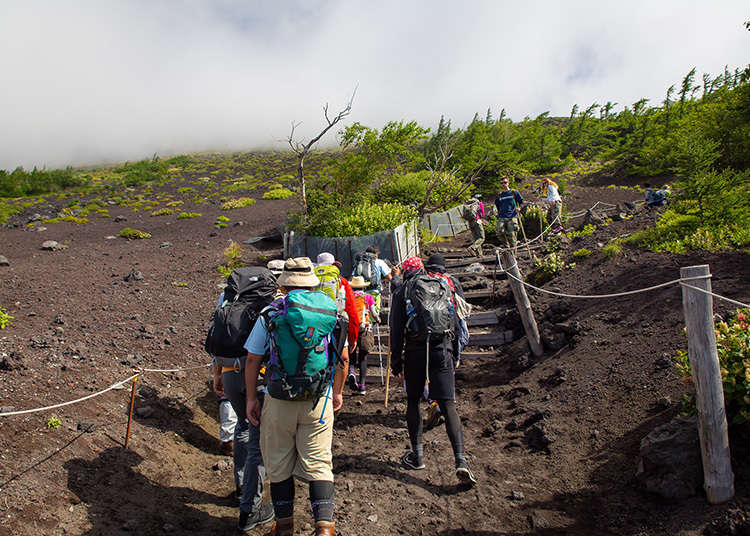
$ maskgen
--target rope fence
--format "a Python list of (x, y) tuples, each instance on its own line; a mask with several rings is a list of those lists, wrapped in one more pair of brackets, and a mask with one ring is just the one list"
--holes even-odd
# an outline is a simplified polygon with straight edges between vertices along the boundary
[(145, 373), (168, 373), (194, 370), (208, 367), (211, 363), (192, 367), (169, 369), (140, 369), (138, 373), (134, 374), (127, 378), (117, 382), (102, 390), (86, 396), (73, 400), (49, 406), (37, 408), (0, 413), (0, 417), (25, 414), (51, 410), (85, 401), (101, 395), (112, 390), (122, 388), (126, 383), (131, 381)]

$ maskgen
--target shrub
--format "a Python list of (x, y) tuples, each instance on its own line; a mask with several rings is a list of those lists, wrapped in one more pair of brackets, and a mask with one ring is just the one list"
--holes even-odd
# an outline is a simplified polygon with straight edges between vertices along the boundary
[(263, 195), (263, 199), (276, 200), (280, 200), (287, 199), (294, 196), (294, 192), (288, 189), (284, 188), (278, 188), (276, 189), (270, 190)]
[(62, 422), (59, 418), (55, 417), (51, 417), (46, 421), (46, 425), (47, 429), (56, 429), (61, 427), (62, 423)]
[(157, 157), (150, 160), (144, 160), (137, 162), (131, 164), (127, 163), (115, 169), (116, 172), (123, 173), (122, 182), (129, 187), (137, 187), (158, 179), (161, 179), (163, 174), (167, 173), (167, 165)]
[(242, 208), (254, 205), (256, 201), (252, 198), (242, 197), (228, 200), (221, 205), (221, 210), (230, 210)]
[(241, 247), (237, 242), (231, 241), (229, 245), (222, 251), (225, 259), (225, 264), (219, 265), (218, 270), (223, 276), (227, 277), (231, 274), (233, 270), (243, 265), (242, 256), (242, 251)]
[(618, 256), (622, 254), (622, 243), (616, 240), (611, 242), (602, 248), (602, 252), (605, 256), (610, 258)]
[(572, 240), (577, 240), (590, 235), (596, 230), (596, 225), (592, 224), (586, 224), (583, 229), (576, 231), (572, 231), (565, 234)]
[(410, 221), (416, 217), (416, 210), (410, 207), (391, 203), (376, 204), (365, 201), (354, 206), (333, 209), (325, 212), (320, 211), (311, 216), (308, 224), (304, 229), (306, 233), (313, 236), (328, 237), (362, 236), (388, 229), (392, 229), (405, 222)]
[[(750, 309), (740, 309), (730, 316), (728, 321), (718, 321), (715, 325), (716, 341), (723, 386), (727, 417), (732, 423), (741, 424), (750, 422), (750, 325), (747, 321), (750, 317)], [(692, 372), (687, 352), (681, 351), (674, 358), (677, 363), (678, 372), (685, 382), (692, 382)], [(694, 394), (685, 399), (687, 410), (694, 409)]]
[(42, 223), (52, 223), (65, 222), (77, 224), (83, 224), (88, 223), (88, 219), (84, 217), (80, 217), (69, 214), (64, 214), (66, 215), (56, 217), (54, 218), (42, 219)]
[(163, 209), (156, 210), (152, 212), (151, 212), (150, 216), (154, 217), (157, 216), (163, 216), (170, 215), (174, 213), (174, 210), (170, 208), (161, 208)]
[(10, 203), (0, 200), (0, 224), (4, 223), (12, 216), (23, 212), (23, 207), (13, 205)]
[(534, 261), (535, 271), (531, 272), (527, 278), (530, 283), (540, 285), (549, 281), (561, 273), (563, 269), (573, 267), (575, 264), (565, 264), (560, 254), (556, 252), (554, 252), (542, 258), (534, 257)]
[(25, 171), (21, 166), (10, 173), (0, 169), (0, 197), (18, 197), (35, 195), (58, 191), (68, 188), (88, 185), (91, 181), (90, 176), (76, 176), (71, 168), (52, 170), (40, 170), (35, 168), (31, 171)]
[(129, 240), (140, 239), (144, 239), (151, 238), (151, 234), (139, 230), (127, 227), (123, 229), (119, 232), (119, 236), (125, 238)]
[(592, 251), (588, 249), (584, 248), (582, 248), (573, 252), (573, 256), (577, 258), (585, 258), (591, 255)]
[(171, 201), (166, 204), (167, 207), (176, 207), (182, 205), (184, 202), (181, 200), (174, 200), (176, 201)]
[(14, 317), (7, 312), (4, 308), (0, 307), (0, 329), (4, 329), (13, 323), (11, 322)]
[(179, 220), (186, 219), (191, 219), (201, 217), (202, 215), (201, 213), (189, 212), (182, 212), (178, 215), (177, 219)]
[(177, 189), (177, 193), (183, 195), (193, 194), (197, 194), (198, 193), (196, 189), (191, 187), (182, 187)]
[(528, 238), (531, 239), (539, 235), (548, 225), (547, 212), (543, 207), (536, 205), (528, 206), (521, 216), (521, 222)]

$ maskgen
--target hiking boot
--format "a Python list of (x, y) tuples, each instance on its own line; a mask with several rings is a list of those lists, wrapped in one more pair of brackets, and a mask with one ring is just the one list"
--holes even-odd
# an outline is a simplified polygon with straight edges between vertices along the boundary
[(412, 451), (410, 451), (402, 457), (402, 462), (407, 468), (415, 470), (421, 470), (425, 468), (425, 465), (422, 457), (417, 456), (417, 454)]
[(472, 486), (476, 484), (477, 480), (473, 473), (469, 467), (467, 461), (461, 461), (456, 464), (456, 475), (461, 482), (462, 483), (467, 485)]
[(272, 504), (261, 504), (260, 508), (253, 514), (240, 510), (240, 513), (238, 525), (238, 529), (242, 532), (248, 532), (257, 526), (260, 525), (266, 524), (272, 521), (274, 517), (274, 512)]
[(314, 536), (335, 536), (335, 523), (327, 521), (317, 521), (315, 524), (315, 529)]
[(362, 396), (366, 395), (366, 388), (364, 383), (359, 385), (354, 393), (355, 395)]
[(349, 372), (347, 379), (347, 384), (350, 388), (351, 390), (355, 392), (359, 391), (359, 387), (356, 374), (353, 369), (350, 369)]
[(293, 536), (294, 532), (294, 520), (292, 516), (288, 518), (278, 518), (273, 526), (271, 530), (271, 536)]
[(439, 424), (441, 413), (437, 402), (432, 402), (428, 410), (424, 423), (425, 428), (429, 429), (433, 428)]
[(220, 454), (226, 456), (233, 456), (233, 442), (231, 441), (221, 441), (219, 451), (220, 449)]

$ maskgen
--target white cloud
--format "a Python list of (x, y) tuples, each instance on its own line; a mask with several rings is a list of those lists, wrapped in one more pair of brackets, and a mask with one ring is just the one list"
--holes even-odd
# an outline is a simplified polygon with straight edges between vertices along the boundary
[(658, 104), (670, 84), (678, 82), (691, 67), (716, 74), (725, 66), (743, 67), (750, 49), (750, 34), (741, 23), (748, 18), (743, 1), (704, 2), (675, 0), (657, 2), (533, 1), (524, 4), (494, 1), (365, 2), (361, 1), (276, 2), (219, 1), (162, 2), (101, 0), (85, 2), (9, 2), (0, 7), (0, 58), (2, 117), (0, 124), (0, 168), (40, 165), (55, 166), (144, 157), (193, 150), (279, 146), (292, 120), (301, 121), (300, 134), (313, 136), (322, 125), (321, 105), (330, 101), (332, 109), (342, 107), (356, 84), (359, 88), (350, 120), (380, 128), (387, 120), (416, 120), (431, 127), (442, 113), (460, 127), (490, 107), (496, 116), (502, 106), (516, 121), (549, 110), (552, 115), (567, 115), (573, 104), (613, 101), (628, 105), (643, 96)]

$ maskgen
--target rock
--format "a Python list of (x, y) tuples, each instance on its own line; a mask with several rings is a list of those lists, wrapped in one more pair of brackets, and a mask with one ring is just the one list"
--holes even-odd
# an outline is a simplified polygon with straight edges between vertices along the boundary
[(627, 216), (625, 212), (616, 212), (616, 213), (611, 216), (613, 217), (611, 217), (613, 221), (623, 221), (625, 220)]
[(49, 240), (42, 243), (40, 249), (50, 251), (54, 251), (63, 250), (67, 248), (67, 246), (59, 243), (53, 240)]
[(515, 372), (520, 372), (529, 368), (531, 364), (530, 350), (527, 339), (524, 337), (519, 340), (505, 346), (504, 352), (508, 357), (508, 362), (511, 369)]
[(665, 356), (661, 356), (655, 363), (655, 367), (660, 370), (667, 369), (671, 368), (672, 364), (672, 360), (669, 357)]
[(531, 392), (529, 388), (525, 386), (520, 386), (512, 389), (505, 397), (506, 400), (513, 400), (519, 397), (529, 395)]
[(640, 483), (649, 491), (670, 500), (679, 500), (696, 495), (703, 484), (703, 473), (696, 416), (688, 418), (677, 418), (664, 425), (654, 429), (641, 441), (638, 468), (636, 476)]
[(548, 350), (553, 352), (561, 349), (568, 344), (568, 340), (566, 334), (562, 331), (557, 329), (555, 325), (545, 322), (540, 326), (540, 337), (543, 344)]
[(225, 471), (232, 467), (233, 466), (231, 461), (224, 459), (213, 465), (211, 470), (218, 471)]
[(514, 501), (521, 501), (525, 500), (525, 496), (522, 492), (517, 490), (513, 490), (509, 498)]
[(367, 519), (369, 522), (376, 523), (378, 520), (378, 516), (377, 514), (373, 514), (369, 516), (368, 515)]
[(637, 211), (637, 207), (634, 203), (625, 201), (624, 203), (623, 201), (623, 205), (629, 212), (633, 213)]
[(553, 443), (556, 439), (554, 435), (548, 429), (548, 425), (543, 421), (542, 421), (535, 424), (525, 431), (525, 440), (527, 445), (532, 451), (549, 453), (549, 445)]
[(123, 216), (116, 216), (113, 221), (116, 223), (124, 222), (127, 221), (127, 218)]
[(565, 373), (561, 368), (557, 368), (547, 377), (539, 380), (539, 383), (544, 386), (550, 388), (559, 386), (567, 380)]
[(582, 224), (580, 225), (580, 229), (582, 229), (587, 225), (591, 224), (598, 225), (604, 221), (603, 218), (591, 209), (588, 209), (584, 217)]
[(571, 304), (565, 301), (557, 301), (550, 304), (543, 314), (543, 318), (553, 324), (558, 324), (563, 322), (567, 319), (571, 312)]
[(347, 480), (345, 486), (346, 484), (347, 491), (352, 492), (354, 489), (354, 482), (351, 480)]
[(96, 428), (96, 425), (93, 423), (85, 421), (84, 421), (77, 423), (77, 430), (85, 433), (89, 433), (93, 432)]
[(550, 523), (542, 513), (538, 511), (534, 511), (528, 515), (528, 519), (531, 526), (532, 530), (536, 531), (550, 528)]
[(33, 223), (42, 219), (42, 217), (39, 213), (35, 213), (27, 220), (27, 224)]
[(172, 243), (170, 242), (164, 242), (160, 244), (159, 248), (167, 248), (172, 247)]
[(135, 412), (138, 417), (145, 418), (149, 418), (153, 416), (154, 410), (151, 406), (142, 406), (135, 409)]
[(8, 259), (4, 256), (0, 255), (0, 266), (10, 266), (10, 263)]
[(43, 226), (40, 226), (35, 229), (38, 232), (43, 232), (47, 230), (47, 228)]
[(657, 400), (654, 405), (657, 409), (662, 411), (668, 409), (672, 407), (672, 402), (669, 396), (663, 396), (658, 399)]
[(0, 406), (0, 413), (8, 413), (16, 411), (16, 408), (13, 406)]
[(464, 269), (468, 272), (480, 273), (485, 271), (485, 268), (483, 264), (479, 263), (473, 263)]
[(130, 272), (125, 276), (124, 275), (123, 280), (127, 282), (134, 281), (139, 281), (144, 279), (142, 273), (134, 268), (132, 268)]
[(137, 530), (137, 521), (133, 519), (129, 519), (131, 520), (127, 520), (121, 527), (121, 530), (129, 532), (133, 532)]

